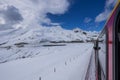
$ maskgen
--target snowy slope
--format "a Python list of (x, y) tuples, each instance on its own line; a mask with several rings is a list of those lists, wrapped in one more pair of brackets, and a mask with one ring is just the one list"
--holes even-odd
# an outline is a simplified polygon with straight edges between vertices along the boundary
[[(88, 40), (91, 40), (91, 36), (93, 39), (94, 35), (96, 36), (97, 34), (92, 33), (84, 31), (79, 29), (80, 30), (76, 29), (72, 30), (66, 30), (60, 27), (61, 26), (56, 26), (54, 27), (42, 27), (35, 29), (37, 28), (33, 29), (18, 29), (14, 30), (16, 29), (12, 30), (2, 31), (0, 33), (1, 40), (0, 38), (0, 44), (4, 44), (6, 43), (7, 45), (11, 45), (17, 43), (23, 42), (28, 43), (37, 43), (49, 41), (53, 41), (57, 42), (62, 41), (80, 41), (84, 42)], [(76, 32), (77, 30), (79, 31), (77, 32)]]
[[(96, 33), (88, 32), (77, 28), (73, 30), (66, 30), (58, 26), (56, 27), (43, 27), (32, 29), (14, 29), (3, 31), (0, 32), (0, 79), (3, 80), (85, 80), (85, 77), (87, 72), (88, 64), (89, 64), (91, 55), (92, 55), (93, 45), (92, 43), (88, 43), (85, 41), (90, 40), (91, 40), (98, 34)], [(95, 80), (94, 74), (95, 70), (94, 72), (95, 69), (93, 69), (92, 72), (92, 79)], [(83, 43), (67, 43), (74, 41), (81, 42)], [(94, 62), (93, 65), (94, 67)]]
[[(32, 57), (37, 54), (39, 54), (39, 47), (45, 46), (45, 45), (49, 46), (54, 45), (64, 46), (67, 44), (65, 43), (50, 43), (53, 42), (66, 42), (75, 41), (80, 42), (78, 41), (82, 42), (86, 42), (86, 40), (91, 40), (92, 36), (95, 35), (94, 33), (81, 30), (82, 29), (77, 28), (73, 30), (66, 30), (60, 27), (60, 26), (57, 26), (53, 27), (43, 27), (32, 29), (14, 29), (3, 31), (0, 32), (0, 38), (1, 36), (0, 41), (0, 63), (7, 62), (13, 60), (24, 58)], [(37, 49), (33, 47), (38, 47), (38, 49)], [(17, 55), (19, 56), (16, 56)]]
[[(32, 58), (27, 58), (20, 60), (11, 61), (6, 63), (0, 64), (0, 79), (3, 80), (85, 80), (85, 77), (87, 70), (90, 59), (90, 57), (92, 54), (92, 48), (93, 44), (89, 43), (79, 43), (75, 44), (69, 44), (66, 46), (57, 46), (53, 47), (41, 48), (39, 46), (39, 50), (38, 48), (33, 49), (34, 53), (31, 55), (37, 56)], [(38, 50), (39, 54), (34, 55), (35, 52), (36, 53), (37, 53)], [(94, 74), (92, 80), (95, 80)], [(15, 57), (19, 55), (16, 55), (12, 57)], [(29, 50), (31, 49), (26, 49), (26, 51)]]

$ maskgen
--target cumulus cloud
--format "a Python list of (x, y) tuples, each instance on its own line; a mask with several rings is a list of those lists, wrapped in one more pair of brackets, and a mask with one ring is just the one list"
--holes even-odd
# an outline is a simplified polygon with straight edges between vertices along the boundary
[(84, 20), (84, 23), (88, 23), (92, 21), (92, 19), (88, 17), (87, 16)]
[(7, 6), (6, 9), (0, 10), (0, 17), (1, 15), (0, 22), (1, 20), (0, 25), (1, 26), (3, 30), (4, 27), (5, 29), (8, 28), (12, 28), (12, 25), (17, 24), (23, 20), (22, 16), (21, 15), (18, 10), (19, 9), (14, 8), (16, 7), (11, 6)]
[(45, 24), (55, 24), (53, 23), (52, 23), (50, 19), (47, 17), (47, 13), (56, 14), (63, 14), (68, 10), (69, 4), (68, 0), (0, 0), (0, 29), (3, 28), (16, 28), (23, 27), (21, 28), (32, 27), (37, 27), (42, 24), (44, 23)]
[(114, 7), (115, 3), (116, 5), (117, 0), (107, 0), (105, 6), (104, 12), (100, 13), (97, 17), (96, 15), (95, 22), (100, 22), (104, 21), (108, 18), (111, 11), (111, 8)]

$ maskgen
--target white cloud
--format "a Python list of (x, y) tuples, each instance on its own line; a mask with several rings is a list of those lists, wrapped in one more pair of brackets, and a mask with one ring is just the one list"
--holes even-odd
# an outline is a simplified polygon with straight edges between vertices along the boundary
[(106, 7), (114, 6), (116, 4), (117, 0), (107, 0), (106, 3)]
[(4, 25), (6, 23), (4, 19), (1, 17), (0, 18), (0, 25)]
[(84, 23), (88, 23), (92, 21), (92, 19), (88, 17), (87, 16), (84, 20)]
[(29, 27), (33, 27), (33, 28), (38, 26), (43, 23), (49, 24), (53, 24), (49, 18), (47, 17), (47, 13), (56, 14), (64, 14), (68, 9), (69, 4), (68, 0), (0, 0), (0, 17), (3, 17), (6, 22), (6, 24), (4, 24), (4, 26), (0, 24), (0, 28), (3, 27), (7, 26), (12, 28), (13, 27), (17, 28), (20, 27), (24, 27), (22, 28)]
[(109, 10), (105, 10), (105, 11), (101, 13), (96, 17), (95, 22), (100, 22), (104, 21), (108, 18), (111, 11)]
[(107, 20), (107, 19), (109, 16), (111, 11), (111, 7), (114, 7), (115, 3), (116, 5), (117, 0), (107, 0), (105, 6), (104, 12), (100, 13), (97, 17), (96, 15), (95, 22), (101, 22)]

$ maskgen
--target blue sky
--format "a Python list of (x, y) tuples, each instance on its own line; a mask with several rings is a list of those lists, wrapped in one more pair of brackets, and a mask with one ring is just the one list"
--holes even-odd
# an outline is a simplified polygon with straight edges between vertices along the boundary
[[(84, 30), (95, 31), (99, 31), (103, 28), (107, 18), (103, 19), (104, 20), (99, 20), (100, 15), (104, 14), (103, 15), (102, 17), (101, 15), (101, 18), (106, 15), (110, 15), (109, 14), (112, 9), (111, 7), (114, 7), (110, 5), (114, 4), (112, 3), (108, 5), (106, 4), (111, 1), (113, 0), (107, 0), (109, 1), (103, 0), (71, 0), (70, 3), (69, 9), (68, 10), (65, 14), (59, 15), (47, 14), (48, 16), (51, 20), (51, 21), (56, 23), (60, 23), (61, 26), (66, 29), (73, 29), (77, 27), (78, 27)], [(108, 8), (105, 7), (107, 7), (111, 10), (105, 10)], [(96, 22), (96, 18), (98, 17), (98, 19)], [(105, 11), (108, 11), (106, 14)]]
[(55, 26), (61, 26), (66, 29), (69, 29), (80, 28), (84, 30), (93, 31), (100, 31), (103, 27), (109, 15), (117, 0), (16, 0), (12, 1), (8, 0), (0, 0), (0, 30), (4, 30), (16, 28), (24, 28), (22, 29), (29, 28), (31, 29), (46, 26), (46, 27)]

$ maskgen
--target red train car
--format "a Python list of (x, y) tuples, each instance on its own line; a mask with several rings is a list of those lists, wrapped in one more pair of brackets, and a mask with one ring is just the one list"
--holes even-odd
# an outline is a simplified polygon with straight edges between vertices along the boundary
[(118, 56), (120, 56), (120, 0), (119, 0), (116, 5), (109, 18), (106, 23), (104, 28), (98, 37), (97, 41), (96, 41), (94, 49), (95, 49), (95, 55), (96, 53), (95, 57), (96, 57), (97, 70), (96, 74), (97, 76), (96, 80), (120, 80), (118, 77), (120, 74), (120, 69), (119, 71), (120, 66), (118, 65), (120, 61), (117, 59), (119, 59)]

